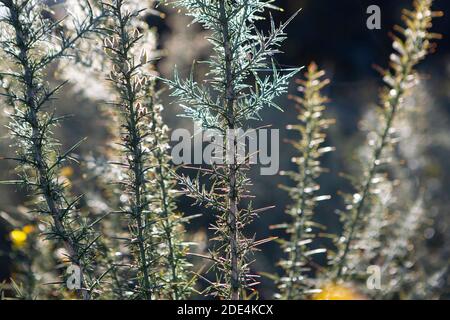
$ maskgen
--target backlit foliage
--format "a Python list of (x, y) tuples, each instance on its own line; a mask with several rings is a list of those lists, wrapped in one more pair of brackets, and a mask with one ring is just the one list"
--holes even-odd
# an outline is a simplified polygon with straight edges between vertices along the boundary
[(298, 118), (300, 124), (288, 126), (288, 129), (297, 131), (301, 137), (300, 141), (289, 141), (300, 154), (292, 160), (299, 170), (295, 172), (283, 172), (297, 184), (293, 187), (282, 186), (288, 192), (293, 202), (290, 206), (287, 213), (291, 216), (292, 221), (286, 229), (290, 239), (282, 244), (286, 257), (281, 263), (285, 273), (280, 282), (281, 297), (288, 300), (304, 298), (308, 291), (316, 287), (313, 275), (312, 260), (314, 255), (325, 253), (325, 248), (312, 249), (311, 245), (317, 236), (318, 232), (322, 227), (313, 221), (314, 212), (317, 202), (329, 199), (329, 196), (320, 194), (320, 188), (317, 179), (325, 169), (320, 166), (320, 159), (324, 154), (333, 150), (333, 148), (324, 146), (326, 137), (325, 130), (335, 121), (323, 118), (324, 104), (329, 100), (321, 94), (321, 90), (329, 83), (328, 79), (322, 80), (325, 72), (318, 69), (317, 64), (311, 63), (305, 75), (305, 79), (297, 81), (302, 97), (293, 96), (292, 99), (296, 102), (299, 113)]
[[(270, 60), (274, 54), (278, 53), (281, 45), (286, 36), (284, 31), (289, 21), (277, 27), (271, 19), (271, 29), (268, 33), (258, 30), (255, 25), (265, 10), (274, 8), (270, 1), (248, 0), (236, 1), (183, 0), (172, 2), (175, 6), (183, 9), (207, 30), (212, 33), (208, 39), (214, 49), (207, 64), (209, 68), (207, 85), (197, 83), (192, 74), (190, 78), (182, 79), (175, 71), (174, 81), (167, 81), (172, 89), (172, 94), (184, 109), (183, 115), (200, 124), (202, 128), (217, 130), (224, 138), (229, 130), (246, 129), (249, 120), (260, 118), (260, 112), (266, 107), (278, 107), (273, 100), (286, 91), (289, 79), (298, 70), (278, 70)], [(203, 187), (199, 179), (192, 180), (188, 177), (179, 177), (185, 193), (194, 199), (196, 204), (212, 209), (216, 216), (216, 222), (212, 227), (217, 245), (212, 249), (208, 258), (214, 263), (217, 280), (208, 280), (209, 286), (208, 290), (213, 294), (228, 299), (238, 299), (247, 297), (257, 283), (257, 279), (250, 271), (251, 255), (258, 245), (267, 241), (248, 238), (244, 235), (245, 228), (261, 210), (254, 209), (251, 202), (245, 204), (244, 200), (250, 197), (248, 188), (251, 183), (245, 172), (247, 164), (237, 159), (237, 145), (236, 141), (224, 146), (224, 150), (230, 150), (234, 159), (227, 159), (224, 164), (214, 163), (211, 168), (200, 171), (211, 180), (211, 188)]]
[(344, 227), (344, 232), (338, 243), (339, 250), (336, 260), (336, 278), (340, 279), (353, 271), (358, 260), (348, 257), (360, 250), (364, 250), (364, 243), (357, 241), (365, 231), (372, 207), (383, 193), (379, 186), (386, 182), (386, 176), (382, 171), (390, 161), (389, 155), (397, 140), (397, 134), (394, 125), (396, 117), (404, 102), (405, 97), (419, 80), (415, 70), (418, 63), (422, 61), (433, 48), (432, 40), (441, 37), (430, 32), (433, 18), (441, 16), (443, 13), (431, 11), (432, 0), (414, 1), (414, 11), (404, 10), (403, 17), (405, 27), (396, 27), (397, 35), (393, 35), (393, 47), (395, 51), (390, 57), (390, 69), (381, 71), (385, 85), (380, 96), (380, 106), (377, 129), (368, 135), (369, 155), (363, 164), (363, 176), (353, 179), (356, 192), (346, 196), (346, 211), (341, 214)]
[(150, 55), (145, 47), (149, 31), (145, 24), (137, 24), (141, 10), (132, 8), (125, 2), (118, 0), (106, 5), (110, 19), (105, 27), (107, 35), (104, 41), (104, 50), (110, 62), (109, 80), (118, 98), (110, 104), (117, 109), (121, 123), (121, 144), (123, 156), (116, 164), (120, 166), (126, 178), (118, 182), (125, 192), (125, 205), (120, 212), (129, 222), (129, 237), (125, 242), (131, 249), (134, 262), (131, 269), (137, 269), (138, 285), (134, 290), (137, 298), (168, 298), (179, 299), (185, 296), (189, 289), (187, 285), (185, 255), (186, 247), (178, 234), (183, 231), (183, 217), (175, 211), (173, 181), (168, 155), (167, 128), (162, 122), (160, 113), (162, 109), (155, 91), (155, 78), (150, 63)]
[[(441, 37), (431, 32), (433, 20), (443, 14), (432, 10), (433, 0), (414, 0), (412, 10), (403, 10), (403, 27), (396, 27), (388, 69), (380, 71), (384, 80), (377, 109), (365, 114), (360, 129), (368, 133), (366, 143), (357, 149), (356, 157), (360, 165), (345, 192), (338, 187), (343, 207), (330, 208), (341, 217), (342, 230), (325, 230), (331, 216), (317, 216), (322, 201), (332, 198), (321, 184), (328, 170), (323, 162), (336, 154), (330, 144), (335, 121), (328, 116), (329, 99), (323, 94), (330, 82), (316, 63), (311, 63), (297, 84), (300, 94), (290, 96), (297, 106), (297, 122), (288, 126), (296, 138), (288, 142), (295, 152), (290, 171), (280, 173), (290, 179), (282, 188), (291, 199), (284, 215), (279, 205), (274, 212), (286, 221), (276, 226), (284, 229), (283, 239), (261, 238), (250, 232), (253, 221), (273, 207), (256, 208), (249, 154), (243, 158), (241, 140), (213, 141), (217, 157), (200, 167), (178, 168), (171, 162), (168, 125), (163, 116), (163, 94), (158, 88), (168, 86), (170, 98), (182, 108), (179, 116), (225, 139), (231, 132), (235, 138), (262, 120), (268, 108), (282, 109), (276, 101), (287, 92), (291, 79), (302, 68), (282, 67), (275, 58), (282, 51), (288, 25), (297, 14), (277, 25), (269, 13), (277, 8), (274, 0), (179, 0), (163, 1), (196, 24), (196, 31), (179, 31), (185, 20), (179, 20), (170, 46), (179, 52), (161, 51), (154, 19), (164, 17), (159, 1), (119, 0), (68, 0), (64, 1), (0, 0), (0, 104), (10, 149), (0, 149), (2, 162), (14, 165), (16, 178), (0, 182), (27, 191), (24, 203), (0, 212), (0, 224), (6, 229), (5, 251), (0, 253), (11, 265), (11, 279), (0, 285), (0, 299), (111, 299), (178, 300), (192, 298), (259, 299), (263, 260), (257, 261), (262, 245), (277, 239), (282, 256), (278, 275), (267, 275), (274, 280), (275, 298), (326, 300), (440, 298), (448, 286), (449, 248), (430, 253), (425, 243), (438, 231), (448, 243), (447, 190), (440, 165), (429, 149), (449, 143), (443, 116), (436, 111), (426, 85), (419, 84), (418, 65), (435, 47), (433, 40)], [(62, 129), (73, 119), (63, 114), (65, 82), (71, 82), (67, 91), (83, 97), (86, 106), (96, 105), (98, 112), (92, 112), (94, 125), (104, 131), (103, 144), (83, 152), (84, 138), (70, 147), (63, 146)], [(171, 81), (160, 75), (176, 55), (183, 64), (189, 61), (201, 50), (205, 61), (193, 63), (191, 74), (185, 77), (175, 69)], [(183, 208), (184, 195), (206, 215), (213, 214), (212, 222), (192, 235), (187, 223), (198, 216)], [(80, 271), (80, 287), (69, 288), (71, 266)], [(369, 271), (378, 272), (382, 278), (370, 278)], [(156, 61), (166, 54), (170, 57), (160, 65)], [(184, 53), (184, 46), (196, 47)], [(194, 169), (193, 177), (185, 172)]]
[(76, 45), (78, 40), (94, 30), (102, 17), (90, 15), (86, 19), (77, 22), (73, 33), (65, 34), (60, 27), (62, 23), (51, 21), (51, 10), (41, 1), (15, 0), (5, 0), (0, 3), (8, 11), (0, 20), (1, 28), (0, 43), (4, 55), (11, 63), (10, 68), (1, 72), (12, 83), (7, 95), (11, 105), (9, 131), (14, 140), (16, 157), (10, 158), (18, 163), (17, 171), (21, 179), (7, 183), (26, 186), (30, 193), (36, 197), (36, 212), (50, 225), (45, 232), (45, 237), (62, 243), (70, 262), (81, 269), (81, 288), (78, 292), (79, 296), (85, 299), (90, 298), (93, 282), (92, 257), (91, 252), (95, 245), (96, 237), (92, 223), (88, 221), (77, 212), (76, 207), (79, 197), (71, 197), (64, 182), (58, 177), (58, 172), (61, 167), (72, 160), (72, 152), (77, 148), (78, 144), (62, 152), (59, 145), (51, 130), (65, 118), (56, 115), (50, 104), (61, 85), (51, 89), (44, 78), (45, 70), (53, 63), (67, 56)]

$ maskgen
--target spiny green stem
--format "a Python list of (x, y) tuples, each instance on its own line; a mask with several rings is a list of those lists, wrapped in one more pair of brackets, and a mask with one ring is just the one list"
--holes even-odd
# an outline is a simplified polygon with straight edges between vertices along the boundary
[[(239, 196), (236, 186), (236, 181), (238, 170), (236, 163), (236, 157), (237, 143), (235, 139), (233, 142), (233, 154), (234, 160), (233, 164), (228, 165), (230, 174), (229, 179), (229, 192), (228, 196), (229, 200), (228, 225), (230, 236), (229, 240), (231, 260), (231, 287), (230, 296), (232, 300), (239, 300), (240, 296), (240, 278), (238, 245), (239, 239), (239, 233), (237, 224), (239, 211), (237, 205)], [(235, 129), (234, 110), (234, 105), (235, 95), (233, 83), (233, 70), (232, 66), (233, 56), (231, 45), (229, 39), (229, 34), (228, 25), (229, 21), (227, 16), (224, 2), (220, 1), (220, 17), (222, 28), (224, 50), (225, 52), (225, 98), (227, 102), (226, 107), (227, 112), (228, 128)]]
[(397, 28), (406, 40), (402, 41), (397, 37), (394, 38), (394, 47), (399, 54), (392, 54), (390, 59), (391, 61), (391, 66), (394, 71), (392, 76), (390, 71), (385, 71), (385, 78), (387, 92), (383, 95), (381, 100), (384, 104), (385, 112), (384, 116), (386, 121), (384, 129), (379, 136), (378, 146), (375, 147), (366, 179), (362, 185), (360, 195), (360, 199), (353, 211), (353, 215), (350, 224), (348, 233), (344, 238), (345, 243), (343, 251), (338, 263), (336, 276), (338, 279), (342, 275), (350, 249), (365, 208), (365, 204), (372, 191), (373, 180), (375, 177), (381, 157), (389, 139), (389, 135), (394, 123), (399, 108), (406, 92), (405, 88), (413, 86), (415, 78), (414, 72), (414, 68), (426, 55), (430, 49), (430, 40), (434, 38), (439, 38), (439, 35), (429, 33), (432, 23), (432, 19), (441, 15), (441, 13), (431, 11), (433, 0), (418, 0), (414, 2), (414, 12), (406, 11), (403, 17), (405, 21), (407, 29)]
[[(301, 198), (299, 209), (299, 216), (296, 218), (294, 223), (298, 223), (300, 226), (304, 226), (306, 217), (305, 216), (305, 202), (306, 204), (305, 187), (306, 183), (310, 176), (305, 169), (301, 170), (301, 177), (300, 184), (302, 185), (300, 198)], [(296, 264), (301, 253), (298, 245), (295, 245), (294, 251), (290, 253), (290, 261), (293, 265), (289, 273), (289, 277), (292, 279), (298, 276), (298, 269)], [(306, 120), (307, 128), (307, 141), (309, 146), (313, 139), (314, 130), (312, 127), (315, 122), (314, 122), (312, 118), (313, 114), (314, 113), (310, 112)], [(287, 291), (287, 299), (289, 300), (293, 298), (294, 281), (289, 281)], [(309, 165), (311, 153), (311, 149), (307, 148), (305, 153), (304, 160), (304, 168), (308, 168), (309, 168)], [(294, 232), (294, 236), (291, 242), (295, 244), (301, 239), (301, 230), (298, 226)]]
[(19, 62), (23, 70), (23, 76), (25, 88), (25, 95), (26, 106), (28, 110), (27, 120), (32, 129), (32, 136), (34, 163), (35, 169), (38, 175), (39, 187), (44, 197), (53, 221), (56, 232), (63, 242), (72, 263), (80, 268), (81, 276), (81, 289), (77, 290), (80, 297), (86, 300), (90, 299), (90, 294), (87, 290), (83, 288), (85, 284), (83, 268), (77, 253), (79, 246), (74, 238), (70, 236), (66, 229), (62, 220), (62, 209), (58, 203), (61, 199), (57, 191), (53, 189), (49, 176), (49, 167), (44, 159), (44, 155), (42, 143), (44, 134), (41, 130), (38, 118), (39, 108), (36, 104), (34, 93), (37, 84), (34, 82), (35, 76), (34, 72), (29, 63), (30, 59), (28, 55), (29, 49), (23, 41), (28, 38), (28, 31), (24, 30), (20, 21), (20, 9), (9, 0), (5, 4), (9, 8), (12, 22), (16, 35), (16, 45), (19, 50)]
[[(143, 234), (144, 227), (143, 216), (144, 205), (142, 202), (141, 195), (145, 186), (143, 181), (142, 166), (143, 161), (142, 154), (142, 146), (141, 144), (142, 138), (137, 127), (137, 113), (135, 109), (136, 96), (131, 81), (130, 71), (122, 74), (126, 82), (126, 92), (129, 111), (129, 118), (128, 120), (131, 144), (132, 168), (134, 172), (134, 190), (133, 212), (133, 216), (136, 221), (138, 234), (137, 240), (140, 259), (139, 258), (140, 267), (143, 277), (144, 295), (147, 300), (152, 298), (152, 290), (148, 270), (145, 242), (145, 238)], [(124, 18), (122, 15), (122, 1), (117, 1), (116, 13), (120, 26), (120, 51), (119, 58), (123, 68), (131, 60), (128, 52), (127, 43), (128, 35)]]

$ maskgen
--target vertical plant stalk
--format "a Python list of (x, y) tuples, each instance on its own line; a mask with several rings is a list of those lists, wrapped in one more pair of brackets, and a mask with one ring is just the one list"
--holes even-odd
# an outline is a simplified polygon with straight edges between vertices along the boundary
[[(185, 116), (200, 124), (203, 129), (212, 129), (224, 137), (228, 137), (223, 147), (217, 153), (222, 155), (227, 154), (225, 161), (213, 161), (208, 169), (199, 169), (199, 172), (210, 178), (211, 188), (203, 187), (198, 177), (193, 180), (185, 176), (178, 177), (183, 193), (194, 199), (194, 203), (215, 210), (216, 221), (211, 228), (215, 234), (213, 240), (217, 244), (210, 252), (209, 260), (213, 261), (217, 279), (215, 283), (205, 278), (209, 285), (206, 291), (222, 298), (235, 300), (248, 298), (247, 292), (257, 293), (253, 287), (258, 283), (250, 272), (249, 256), (257, 246), (270, 240), (261, 240), (247, 239), (242, 232), (257, 214), (267, 209), (253, 209), (250, 201), (245, 205), (243, 201), (249, 197), (248, 187), (250, 182), (245, 173), (249, 163), (240, 160), (238, 155), (239, 131), (243, 125), (247, 127), (250, 119), (259, 119), (259, 112), (266, 106), (278, 107), (272, 100), (286, 92), (288, 81), (299, 69), (291, 69), (282, 76), (270, 60), (285, 38), (284, 30), (293, 17), (278, 27), (271, 21), (272, 28), (267, 35), (256, 29), (254, 21), (260, 18), (261, 12), (275, 7), (264, 1), (255, 0), (240, 2), (238, 6), (234, 1), (179, 0), (172, 3), (183, 9), (213, 35), (208, 39), (213, 47), (213, 53), (207, 63), (210, 68), (205, 86), (195, 83), (193, 73), (187, 80), (181, 80), (176, 71), (173, 81), (165, 80), (173, 90), (172, 94), (183, 107)], [(260, 77), (261, 70), (268, 72), (269, 76)], [(229, 139), (228, 134), (235, 135), (234, 139)]]
[[(95, 101), (112, 101), (105, 110), (109, 119), (108, 127), (112, 141), (122, 141), (109, 150), (105, 158), (112, 160), (107, 162), (117, 165), (115, 169), (102, 161), (95, 163), (96, 168), (104, 166), (104, 174), (99, 180), (100, 184), (108, 184), (112, 181), (118, 182), (119, 188), (112, 187), (113, 194), (109, 200), (111, 206), (119, 209), (110, 225), (118, 228), (110, 228), (109, 233), (119, 232), (123, 235), (107, 245), (105, 254), (112, 255), (107, 263), (112, 267), (111, 277), (112, 293), (119, 293), (118, 297), (123, 298), (123, 294), (132, 284), (128, 279), (138, 276), (139, 288), (128, 298), (145, 297), (144, 278), (150, 278), (148, 285), (153, 288), (152, 299), (181, 299), (187, 297), (192, 288), (187, 279), (189, 265), (186, 260), (188, 244), (183, 241), (183, 225), (188, 220), (176, 211), (176, 192), (174, 192), (175, 181), (170, 162), (168, 138), (168, 129), (161, 116), (162, 108), (155, 87), (155, 73), (154, 66), (148, 57), (158, 56), (156, 32), (147, 25), (145, 13), (155, 14), (154, 1), (125, 0), (127, 1), (111, 1), (107, 5), (109, 18), (102, 25), (104, 33), (95, 39), (83, 42), (77, 56), (78, 65), (64, 65), (64, 77), (71, 79), (77, 83), (76, 88)], [(86, 9), (72, 2), (70, 9), (74, 12)], [(140, 246), (134, 240), (139, 238), (139, 229), (143, 233), (144, 243)], [(123, 259), (128, 259), (130, 254), (136, 264), (130, 267)], [(124, 240), (128, 241), (127, 247), (131, 248), (131, 252), (120, 248)], [(134, 215), (132, 207), (139, 208), (141, 219)], [(125, 77), (121, 67), (129, 65), (130, 70)], [(118, 170), (121, 177), (126, 176), (125, 180), (117, 181)], [(139, 196), (142, 206), (136, 205), (136, 200)], [(122, 251), (127, 254), (117, 256), (113, 254)], [(97, 42), (102, 42), (103, 46), (98, 49)], [(144, 257), (151, 263), (144, 264)], [(82, 81), (87, 77), (91, 81)], [(137, 146), (133, 141), (139, 141)], [(123, 210), (122, 205), (128, 206)], [(131, 190), (136, 185), (140, 186)]]
[[(229, 201), (228, 224), (230, 238), (229, 241), (231, 260), (231, 300), (239, 300), (240, 284), (240, 277), (238, 248), (239, 236), (237, 223), (239, 210), (238, 211), (239, 191), (236, 185), (236, 177), (238, 174), (237, 160), (236, 156), (237, 152), (237, 147), (236, 140), (233, 140), (232, 151), (233, 157), (233, 164), (229, 165), (229, 176), (228, 195)], [(232, 67), (233, 57), (230, 40), (228, 25), (229, 21), (226, 13), (225, 4), (222, 0), (220, 3), (220, 21), (222, 28), (223, 46), (225, 62), (225, 92), (226, 108), (228, 124), (228, 129), (235, 130), (234, 102), (235, 96), (233, 81), (233, 71)]]
[(164, 150), (168, 150), (167, 126), (163, 125), (161, 115), (162, 107), (156, 103), (157, 96), (154, 90), (154, 86), (150, 85), (146, 90), (149, 109), (152, 124), (151, 129), (153, 141), (152, 153), (156, 163), (155, 172), (157, 179), (157, 185), (156, 190), (159, 194), (159, 200), (154, 204), (162, 210), (160, 223), (163, 234), (163, 238), (168, 250), (167, 254), (163, 257), (166, 261), (166, 266), (168, 270), (170, 282), (167, 286), (169, 290), (168, 296), (175, 300), (183, 299), (191, 289), (186, 287), (185, 283), (186, 273), (184, 269), (188, 266), (185, 259), (187, 247), (183, 242), (182, 238), (175, 233), (183, 231), (183, 220), (182, 216), (175, 213), (175, 206), (173, 193), (175, 184), (174, 178), (169, 165), (169, 157)]
[[(148, 131), (150, 135), (149, 144), (151, 156), (149, 159), (148, 182), (149, 191), (154, 195), (151, 205), (152, 210), (157, 214), (155, 225), (157, 229), (159, 241), (164, 248), (164, 252), (159, 255), (159, 272), (163, 271), (166, 275), (162, 277), (159, 292), (162, 297), (175, 300), (179, 300), (188, 297), (192, 289), (187, 278), (187, 271), (189, 265), (186, 259), (188, 244), (184, 243), (183, 237), (184, 225), (189, 219), (184, 218), (182, 214), (176, 212), (175, 193), (176, 195), (175, 187), (176, 183), (173, 168), (170, 163), (170, 156), (166, 153), (169, 149), (168, 132), (168, 128), (164, 123), (161, 114), (163, 109), (162, 105), (158, 103), (159, 99), (158, 94), (155, 90), (155, 81), (148, 81), (146, 85), (143, 89), (145, 95), (143, 103), (147, 109), (149, 122)], [(146, 70), (150, 73), (152, 70)]]
[(323, 132), (335, 121), (323, 118), (323, 112), (328, 98), (321, 95), (321, 90), (330, 83), (328, 79), (322, 80), (325, 72), (318, 69), (316, 63), (311, 63), (305, 75), (305, 80), (297, 80), (302, 97), (293, 96), (291, 97), (298, 105), (299, 114), (297, 119), (302, 123), (297, 125), (289, 125), (288, 128), (301, 134), (301, 141), (289, 141), (299, 153), (299, 157), (291, 159), (298, 166), (298, 172), (282, 172), (296, 182), (296, 187), (282, 186), (289, 194), (294, 203), (288, 208), (288, 214), (292, 217), (292, 221), (287, 227), (287, 231), (290, 235), (290, 239), (282, 244), (284, 251), (288, 256), (288, 260), (281, 261), (281, 265), (286, 273), (279, 285), (281, 293), (281, 297), (288, 300), (304, 298), (305, 293), (311, 286), (312, 279), (308, 278), (307, 270), (308, 270), (313, 254), (323, 253), (325, 249), (308, 250), (308, 246), (316, 236), (312, 230), (314, 210), (318, 202), (329, 199), (329, 196), (316, 195), (320, 188), (316, 180), (324, 170), (320, 165), (320, 159), (324, 154), (333, 150), (333, 148), (323, 146), (327, 135)]
[[(48, 237), (57, 239), (63, 243), (71, 263), (80, 269), (80, 276), (81, 288), (77, 290), (80, 298), (90, 299), (90, 292), (86, 285), (86, 267), (83, 261), (93, 244), (89, 239), (91, 232), (88, 227), (83, 224), (72, 226), (72, 220), (78, 219), (73, 211), (78, 199), (71, 203), (64, 193), (64, 185), (60, 183), (55, 175), (57, 170), (63, 162), (71, 159), (70, 154), (78, 145), (74, 146), (63, 154), (59, 153), (55, 146), (57, 142), (52, 136), (50, 129), (62, 120), (43, 110), (45, 104), (49, 102), (62, 85), (50, 90), (46, 87), (43, 77), (43, 71), (51, 63), (65, 56), (68, 49), (72, 48), (75, 43), (89, 32), (93, 31), (101, 17), (95, 18), (91, 16), (81, 24), (75, 35), (68, 37), (59, 33), (59, 47), (47, 54), (43, 54), (37, 58), (36, 51), (43, 50), (38, 46), (47, 41), (48, 34), (55, 32), (60, 24), (51, 22), (40, 16), (46, 6), (30, 1), (22, 1), (2, 0), (1, 4), (8, 9), (10, 15), (0, 21), (9, 28), (10, 35), (15, 38), (2, 41), (3, 50), (21, 69), (16, 73), (8, 75), (19, 82), (17, 91), (10, 93), (8, 97), (14, 102), (15, 112), (11, 116), (12, 121), (9, 127), (11, 134), (15, 137), (19, 148), (17, 160), (21, 166), (23, 180), (18, 182), (33, 189), (36, 196), (42, 196), (46, 207), (38, 210), (43, 214), (52, 216), (52, 231), (47, 233)], [(32, 172), (36, 180), (30, 180), (28, 172)]]
[(155, 89), (155, 77), (145, 47), (150, 31), (145, 25), (141, 29), (144, 35), (137, 29), (140, 11), (128, 12), (126, 1), (116, 0), (111, 5), (111, 26), (106, 28), (111, 35), (105, 41), (105, 50), (112, 63), (111, 79), (119, 98), (114, 104), (119, 107), (124, 131), (122, 135), (122, 145), (126, 162), (121, 164), (129, 177), (125, 189), (130, 196), (128, 213), (133, 239), (130, 244), (136, 245), (137, 259), (141, 275), (140, 279), (144, 298), (148, 299), (161, 297), (178, 300), (184, 298), (190, 290), (186, 285), (186, 273), (187, 263), (185, 259), (187, 246), (183, 243), (182, 236), (175, 233), (183, 231), (184, 220), (180, 214), (175, 213), (174, 192), (174, 178), (169, 165), (168, 148), (168, 128), (164, 125), (161, 115), (162, 107), (159, 103)]
[(418, 78), (414, 69), (418, 63), (422, 61), (432, 48), (431, 40), (441, 37), (429, 31), (432, 26), (432, 19), (441, 16), (442, 12), (431, 12), (432, 0), (414, 0), (414, 11), (404, 10), (403, 19), (407, 28), (396, 27), (395, 29), (403, 38), (393, 35), (393, 47), (397, 53), (391, 54), (390, 59), (391, 70), (382, 70), (385, 87), (381, 95), (382, 113), (382, 131), (377, 133), (377, 139), (373, 144), (372, 157), (368, 166), (365, 171), (363, 183), (358, 187), (358, 191), (350, 204), (350, 219), (346, 224), (344, 230), (344, 240), (340, 257), (338, 258), (336, 275), (339, 279), (343, 274), (349, 252), (356, 233), (361, 228), (360, 223), (366, 208), (366, 203), (370, 197), (374, 186), (378, 183), (374, 179), (382, 162), (383, 152), (387, 146), (392, 143), (393, 124), (397, 113), (403, 102), (405, 96), (410, 89), (416, 85)]
[(112, 19), (112, 25), (109, 29), (111, 36), (105, 39), (105, 50), (111, 59), (113, 66), (111, 71), (110, 78), (119, 95), (119, 100), (114, 103), (120, 110), (122, 117), (122, 126), (124, 130), (122, 137), (124, 152), (126, 163), (120, 164), (125, 167), (128, 178), (124, 184), (129, 198), (128, 204), (129, 208), (126, 212), (130, 219), (130, 230), (132, 237), (130, 244), (138, 254), (136, 258), (139, 268), (140, 293), (144, 299), (152, 299), (152, 295), (155, 284), (151, 279), (149, 269), (153, 257), (149, 257), (149, 250), (153, 249), (153, 235), (149, 233), (151, 220), (149, 210), (148, 190), (146, 176), (149, 152), (145, 141), (144, 122), (148, 116), (147, 111), (141, 104), (143, 98), (142, 93), (143, 88), (149, 80), (146, 76), (142, 74), (141, 67), (147, 63), (147, 53), (143, 51), (139, 60), (131, 52), (136, 42), (140, 40), (141, 35), (137, 29), (133, 29), (131, 21), (138, 16), (140, 12), (130, 12), (126, 10), (122, 0), (115, 0), (107, 5)]

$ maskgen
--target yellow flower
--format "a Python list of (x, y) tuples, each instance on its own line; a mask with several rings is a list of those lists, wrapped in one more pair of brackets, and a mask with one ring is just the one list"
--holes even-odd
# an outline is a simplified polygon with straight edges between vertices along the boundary
[(350, 287), (336, 284), (328, 284), (322, 288), (320, 293), (315, 294), (312, 298), (315, 300), (361, 300), (365, 298), (354, 290)]
[(23, 227), (22, 230), (24, 233), (28, 235), (29, 234), (34, 232), (35, 231), (35, 227), (32, 225), (27, 225)]
[(27, 233), (21, 230), (17, 230), (17, 229), (10, 232), (10, 238), (12, 242), (15, 247), (20, 248), (24, 246), (26, 242), (27, 238)]
[(73, 168), (69, 166), (66, 166), (60, 169), (60, 175), (66, 177), (66, 178), (71, 177), (74, 173), (74, 172)]

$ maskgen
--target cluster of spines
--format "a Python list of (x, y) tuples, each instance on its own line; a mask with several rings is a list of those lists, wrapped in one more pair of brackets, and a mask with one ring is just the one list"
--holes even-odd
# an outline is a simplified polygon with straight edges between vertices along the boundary
[(405, 27), (395, 27), (399, 35), (393, 35), (393, 47), (395, 51), (390, 57), (390, 70), (381, 70), (385, 85), (380, 96), (379, 129), (369, 135), (368, 145), (371, 146), (369, 157), (363, 164), (363, 174), (361, 179), (354, 179), (355, 193), (346, 196), (346, 211), (341, 214), (345, 230), (337, 243), (339, 250), (335, 260), (336, 271), (335, 278), (340, 279), (346, 274), (352, 272), (348, 257), (357, 241), (359, 236), (364, 233), (364, 226), (370, 214), (370, 204), (377, 195), (377, 185), (385, 181), (386, 176), (379, 170), (389, 162), (388, 150), (396, 143), (396, 135), (394, 125), (397, 114), (403, 103), (405, 96), (411, 88), (417, 84), (418, 78), (415, 68), (433, 48), (432, 40), (440, 38), (440, 36), (430, 32), (433, 18), (441, 16), (443, 13), (431, 11), (433, 0), (415, 0), (414, 5), (414, 11), (404, 10), (403, 15)]
[(296, 182), (294, 187), (282, 186), (288, 193), (293, 202), (288, 209), (287, 213), (291, 216), (291, 222), (285, 226), (289, 237), (287, 241), (282, 241), (282, 245), (286, 258), (279, 263), (285, 271), (279, 282), (280, 298), (291, 300), (294, 299), (305, 298), (308, 291), (315, 287), (313, 279), (314, 272), (311, 268), (315, 254), (324, 253), (326, 249), (312, 249), (310, 246), (317, 237), (316, 227), (317, 223), (313, 221), (315, 209), (319, 201), (326, 200), (330, 197), (318, 194), (320, 187), (317, 180), (325, 170), (321, 165), (321, 158), (324, 154), (333, 150), (333, 148), (324, 146), (326, 138), (325, 130), (335, 121), (331, 119), (324, 119), (323, 114), (328, 98), (320, 93), (329, 83), (329, 79), (323, 79), (325, 72), (319, 69), (315, 63), (311, 63), (305, 73), (305, 79), (297, 80), (302, 97), (296, 96), (291, 97), (297, 104), (299, 124), (289, 125), (288, 128), (300, 134), (301, 139), (288, 141), (299, 154), (292, 160), (298, 171), (281, 172)]
[[(266, 106), (278, 107), (273, 100), (286, 91), (290, 77), (299, 70), (292, 69), (282, 73), (270, 61), (271, 57), (279, 52), (279, 48), (286, 36), (284, 31), (289, 21), (276, 28), (272, 19), (270, 32), (265, 34), (256, 28), (254, 21), (261, 19), (261, 12), (275, 7), (268, 2), (256, 0), (246, 1), (207, 1), (179, 0), (172, 3), (183, 9), (212, 34), (208, 39), (213, 47), (213, 52), (207, 63), (209, 67), (208, 78), (209, 86), (201, 85), (194, 80), (194, 75), (183, 81), (176, 72), (173, 81), (168, 81), (169, 86), (173, 89), (172, 94), (183, 107), (185, 116), (200, 124), (202, 128), (217, 130), (224, 138), (227, 133), (248, 125), (250, 119), (259, 119), (259, 112)], [(248, 189), (250, 181), (245, 172), (247, 167), (245, 161), (240, 163), (236, 156), (238, 147), (236, 141), (227, 144), (221, 152), (231, 149), (234, 159), (227, 159), (225, 165), (213, 163), (210, 169), (201, 170), (203, 174), (208, 175), (211, 182), (211, 189), (204, 188), (198, 179), (192, 180), (186, 177), (180, 177), (180, 182), (186, 194), (195, 199), (195, 204), (201, 204), (215, 211), (216, 221), (211, 228), (215, 234), (213, 240), (218, 243), (210, 252), (209, 258), (214, 262), (217, 281), (208, 281), (208, 290), (214, 294), (227, 299), (236, 299), (247, 298), (255, 292), (253, 288), (257, 283), (257, 277), (250, 272), (250, 255), (258, 245), (266, 240), (257, 241), (244, 235), (245, 228), (261, 210), (253, 209), (251, 201), (245, 202), (250, 197)], [(268, 72), (268, 76), (261, 77), (261, 72)]]
[[(79, 268), (81, 286), (77, 291), (81, 298), (90, 299), (93, 286), (90, 262), (97, 237), (94, 233), (93, 225), (81, 216), (76, 207), (80, 197), (71, 198), (65, 184), (58, 177), (58, 171), (64, 164), (74, 159), (71, 155), (80, 143), (75, 144), (65, 152), (61, 152), (59, 144), (52, 131), (64, 118), (48, 110), (48, 106), (62, 85), (50, 89), (44, 78), (44, 70), (51, 64), (67, 56), (78, 40), (95, 30), (102, 17), (89, 16), (79, 23), (74, 33), (67, 35), (60, 29), (61, 22), (53, 22), (50, 17), (44, 17), (45, 12), (52, 12), (40, 1), (12, 0), (4, 0), (0, 3), (9, 10), (0, 22), (5, 33), (1, 40), (2, 49), (5, 55), (18, 69), (2, 73), (14, 83), (6, 95), (9, 101), (13, 103), (13, 111), (10, 115), (11, 121), (8, 127), (17, 149), (17, 156), (9, 159), (19, 162), (18, 170), (21, 180), (8, 182), (26, 186), (39, 202), (36, 210), (50, 225), (44, 236), (64, 245), (69, 262)], [(52, 47), (43, 54), (39, 52), (46, 47)], [(51, 39), (50, 34), (56, 36)]]
[(128, 178), (119, 182), (128, 197), (127, 206), (122, 212), (128, 216), (130, 236), (129, 243), (136, 264), (139, 287), (135, 290), (138, 298), (158, 298), (181, 299), (190, 291), (186, 284), (187, 278), (186, 246), (180, 236), (185, 220), (176, 211), (173, 173), (169, 163), (168, 148), (167, 127), (163, 124), (161, 116), (162, 107), (159, 103), (155, 89), (155, 79), (149, 59), (149, 55), (144, 47), (142, 32), (151, 32), (144, 26), (140, 32), (134, 21), (139, 19), (140, 10), (128, 11), (124, 1), (118, 0), (107, 5), (111, 19), (105, 29), (108, 34), (104, 41), (104, 49), (112, 64), (112, 69), (109, 74), (109, 79), (117, 92), (118, 100), (112, 103), (119, 110), (122, 132), (120, 144), (123, 150), (123, 161), (119, 164)]

